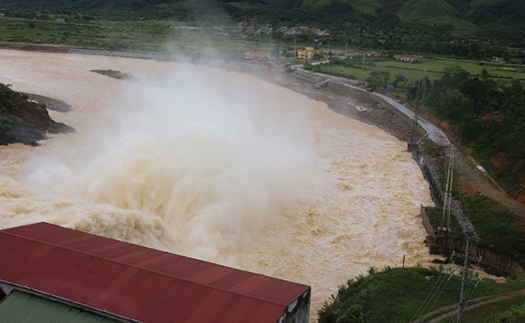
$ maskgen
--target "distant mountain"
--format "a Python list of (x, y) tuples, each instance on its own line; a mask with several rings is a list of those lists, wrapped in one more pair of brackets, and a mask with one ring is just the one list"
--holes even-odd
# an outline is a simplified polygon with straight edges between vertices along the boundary
[[(116, 19), (137, 16), (148, 18), (173, 18), (181, 20), (221, 19), (230, 18), (231, 22), (251, 18), (257, 18), (259, 22), (275, 25), (308, 25), (342, 31), (360, 25), (365, 26), (372, 25), (387, 28), (414, 26), (444, 27), (451, 32), (474, 35), (479, 37), (503, 39), (507, 41), (524, 43), (525, 37), (525, 0), (243, 0), (77, 0), (0, 0), (0, 8), (7, 10), (14, 8), (24, 8), (61, 11), (68, 10), (98, 11), (100, 16), (109, 13)], [(115, 11), (127, 12), (123, 15), (114, 15)]]
[(472, 22), (481, 28), (488, 37), (493, 37), (509, 39), (523, 42), (525, 33), (525, 0), (479, 0), (477, 1), (467, 1), (472, 3), (465, 14), (464, 19)]

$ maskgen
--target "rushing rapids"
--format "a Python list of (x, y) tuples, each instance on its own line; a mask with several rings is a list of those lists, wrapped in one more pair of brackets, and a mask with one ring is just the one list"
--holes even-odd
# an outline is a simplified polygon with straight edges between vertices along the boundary
[[(239, 73), (178, 63), (110, 57), (0, 50), (0, 83), (10, 84), (15, 91), (34, 93), (62, 100), (73, 106), (69, 113), (50, 112), (53, 119), (75, 128), (75, 133), (54, 136), (37, 147), (18, 145), (0, 147), (0, 228), (43, 221), (306, 284), (312, 286), (312, 318), (338, 286), (371, 267), (400, 266), (404, 255), (408, 265), (426, 261), (427, 251), (423, 243), (425, 235), (419, 214), (420, 204), (432, 204), (427, 185), (403, 143), (377, 128), (335, 114), (323, 104), (291, 91)], [(141, 81), (125, 82), (89, 71), (111, 69), (135, 75)]]

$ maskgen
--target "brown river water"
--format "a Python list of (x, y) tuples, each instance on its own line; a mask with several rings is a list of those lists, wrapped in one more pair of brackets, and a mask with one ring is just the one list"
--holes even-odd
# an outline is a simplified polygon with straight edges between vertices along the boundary
[[(189, 64), (125, 58), (0, 50), (0, 83), (11, 84), (13, 90), (47, 96), (67, 102), (73, 107), (69, 113), (50, 112), (51, 117), (76, 129), (76, 133), (55, 135), (35, 147), (20, 145), (0, 146), (0, 229), (42, 221), (164, 250), (309, 285), (312, 289), (311, 320), (315, 320), (317, 310), (349, 279), (366, 272), (370, 267), (401, 266), (405, 255), (407, 266), (428, 262), (429, 255), (424, 245), (425, 233), (419, 214), (420, 205), (432, 205), (428, 187), (418, 167), (406, 150), (406, 144), (379, 129), (336, 114), (323, 103), (311, 100), (303, 95), (249, 76), (216, 68), (194, 66)], [(141, 81), (124, 81), (93, 73), (92, 69), (112, 69), (136, 75)]]

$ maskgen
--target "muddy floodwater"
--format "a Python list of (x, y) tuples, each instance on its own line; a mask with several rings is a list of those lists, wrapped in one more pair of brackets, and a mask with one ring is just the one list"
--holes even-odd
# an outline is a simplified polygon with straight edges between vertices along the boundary
[[(50, 112), (51, 117), (76, 129), (76, 133), (55, 135), (35, 147), (19, 145), (0, 146), (0, 229), (43, 221), (305, 284), (312, 286), (312, 320), (316, 320), (316, 313), (341, 284), (372, 267), (401, 266), (405, 255), (407, 267), (428, 260), (429, 256), (424, 245), (425, 233), (419, 214), (420, 205), (432, 205), (428, 187), (417, 165), (406, 151), (406, 144), (379, 129), (336, 114), (324, 104), (292, 91), (260, 80), (254, 77), (217, 68), (193, 66), (188, 64), (124, 58), (0, 50), (0, 81), (18, 91), (38, 94), (65, 101), (73, 107), (68, 113)], [(97, 70), (116, 70), (136, 76), (134, 81), (119, 80), (90, 71)]]

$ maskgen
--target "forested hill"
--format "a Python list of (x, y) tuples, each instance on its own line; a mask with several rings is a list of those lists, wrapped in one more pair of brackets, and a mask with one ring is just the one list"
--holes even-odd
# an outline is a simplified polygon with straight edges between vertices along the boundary
[(356, 26), (389, 28), (419, 26), (441, 27), (444, 31), (463, 32), (477, 37), (494, 38), (523, 43), (525, 36), (525, 0), (244, 0), (79, 0), (0, 0), (0, 7), (3, 11), (16, 10), (51, 10), (65, 12), (75, 10), (87, 15), (91, 14), (100, 17), (118, 19), (131, 19), (139, 17), (146, 19), (164, 19), (168, 18), (187, 21), (206, 19), (220, 19), (233, 22), (248, 18), (257, 18), (260, 23), (276, 26), (283, 25), (307, 25), (341, 31), (355, 29)]

